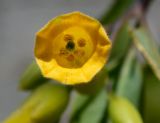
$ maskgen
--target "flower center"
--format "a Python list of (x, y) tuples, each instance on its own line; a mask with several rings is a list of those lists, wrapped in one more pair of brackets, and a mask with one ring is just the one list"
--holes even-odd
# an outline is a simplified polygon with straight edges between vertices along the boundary
[(68, 41), (66, 45), (66, 49), (70, 51), (74, 50), (75, 46), (74, 42), (72, 41)]
[(72, 27), (62, 32), (55, 40), (54, 38), (53, 49), (53, 54), (56, 61), (60, 66), (67, 68), (78, 68), (85, 64), (86, 61), (90, 58), (93, 53), (95, 49), (95, 46), (89, 34), (83, 28), (79, 27)]

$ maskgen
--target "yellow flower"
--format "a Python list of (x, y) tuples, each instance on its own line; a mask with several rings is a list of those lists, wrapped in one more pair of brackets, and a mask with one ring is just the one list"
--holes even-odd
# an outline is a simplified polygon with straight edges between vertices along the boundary
[(48, 78), (54, 79), (60, 81), (61, 83), (73, 85), (74, 84), (86, 83), (90, 81), (95, 75), (104, 65), (108, 56), (111, 47), (111, 43), (101, 24), (96, 20), (82, 13), (78, 12), (73, 12), (71, 13), (65, 14), (57, 17), (48, 22), (36, 35), (35, 52), (35, 57), (38, 64), (41, 70), (43, 75)]

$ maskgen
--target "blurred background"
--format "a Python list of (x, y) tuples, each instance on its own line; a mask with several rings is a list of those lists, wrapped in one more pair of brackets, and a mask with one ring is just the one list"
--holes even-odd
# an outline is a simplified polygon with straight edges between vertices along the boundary
[[(91, 16), (98, 18), (108, 9), (109, 9), (113, 2), (112, 0), (0, 0), (0, 121), (6, 117), (13, 111), (21, 104), (23, 99), (27, 96), (27, 93), (24, 93), (18, 90), (18, 85), (19, 79), (26, 67), (30, 64), (33, 59), (33, 53), (35, 33), (46, 23), (52, 18), (58, 15), (69, 12), (74, 11), (80, 11), (85, 13)], [(150, 28), (156, 40), (156, 41), (160, 40), (160, 0), (155, 0), (151, 5), (147, 14), (147, 20), (149, 23)]]

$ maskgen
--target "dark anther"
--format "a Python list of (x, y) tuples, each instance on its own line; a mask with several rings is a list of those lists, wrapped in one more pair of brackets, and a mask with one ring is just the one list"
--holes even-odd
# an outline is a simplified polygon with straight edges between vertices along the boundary
[(66, 46), (66, 49), (71, 50), (73, 50), (75, 46), (74, 42), (73, 41), (69, 41)]

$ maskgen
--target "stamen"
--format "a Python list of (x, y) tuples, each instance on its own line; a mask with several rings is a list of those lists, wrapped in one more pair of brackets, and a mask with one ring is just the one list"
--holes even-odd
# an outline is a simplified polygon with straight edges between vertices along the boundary
[(62, 55), (67, 55), (68, 53), (69, 52), (65, 49), (63, 48), (61, 49), (59, 54)]
[(74, 55), (70, 54), (67, 58), (68, 61), (73, 61), (74, 59)]
[(69, 41), (73, 41), (73, 37), (71, 35), (67, 34), (65, 35), (64, 36), (64, 41), (69, 42)]
[(81, 57), (85, 55), (85, 51), (81, 50), (77, 50), (73, 53), (79, 57)]
[(82, 38), (78, 40), (78, 46), (83, 47), (87, 44), (86, 43), (85, 39)]

